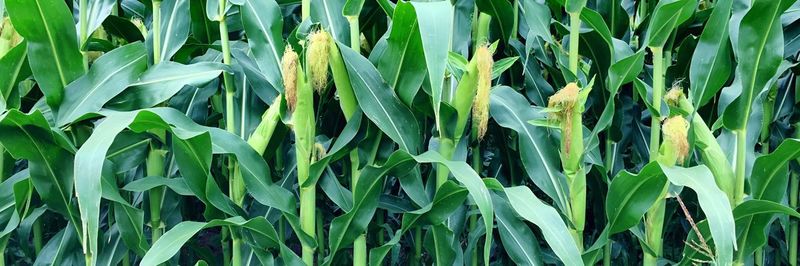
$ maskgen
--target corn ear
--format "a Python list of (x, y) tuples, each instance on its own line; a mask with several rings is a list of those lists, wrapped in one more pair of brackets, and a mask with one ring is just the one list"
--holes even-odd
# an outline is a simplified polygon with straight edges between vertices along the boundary
[(686, 98), (681, 88), (677, 87), (670, 90), (665, 97), (666, 102), (670, 106), (671, 112), (691, 116), (691, 121), (690, 132), (694, 138), (694, 142), (702, 160), (712, 173), (718, 186), (725, 192), (731, 204), (734, 205), (734, 184), (735, 176), (732, 168), (727, 156), (723, 151), (716, 138), (704, 120), (699, 114), (695, 113), (695, 109), (691, 102)]
[(297, 54), (290, 45), (287, 45), (281, 61), (281, 69), (284, 88), (284, 95), (286, 99), (289, 110), (293, 111), (297, 104), (298, 71), (299, 59)]
[(689, 148), (688, 139), (688, 133), (689, 125), (687, 120), (681, 116), (674, 116), (665, 120), (662, 127), (663, 141), (659, 153), (659, 161), (664, 164), (669, 165), (682, 164), (688, 155)]
[(477, 140), (482, 140), (487, 130), (489, 114), (489, 94), (491, 87), (491, 73), (494, 61), (487, 45), (485, 44), (478, 47), (476, 51), (475, 58), (477, 66), (478, 78), (476, 94), (473, 104), (472, 118), (477, 127)]
[(328, 44), (329, 46), (329, 58), (330, 66), (340, 105), (346, 119), (349, 120), (358, 109), (359, 109), (357, 100), (352, 87), (347, 70), (336, 42), (331, 38)]
[(307, 66), (312, 85), (315, 91), (316, 91), (320, 94), (327, 84), (328, 78), (328, 71), (330, 48), (331, 37), (325, 30), (320, 30), (309, 35), (309, 43), (306, 56)]

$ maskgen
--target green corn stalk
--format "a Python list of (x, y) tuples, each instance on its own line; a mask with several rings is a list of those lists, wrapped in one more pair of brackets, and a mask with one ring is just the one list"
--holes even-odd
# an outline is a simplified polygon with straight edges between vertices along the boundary
[(1, 238), (0, 241), (0, 250), (4, 251), (2, 252), (0, 252), (0, 266), (5, 266), (5, 251), (9, 241), (10, 237), (8, 236)]
[[(329, 59), (330, 67), (337, 92), (341, 109), (347, 121), (351, 119), (356, 111), (359, 109), (357, 100), (354, 94), (353, 90), (345, 65), (338, 47), (333, 39), (329, 43)], [(367, 261), (367, 248), (366, 235), (362, 233), (354, 242), (353, 265), (366, 265)], [(351, 39), (350, 47), (356, 51), (360, 51), (360, 42), (359, 19), (357, 16), (347, 16), (350, 28)], [(360, 161), (358, 149), (353, 149), (349, 155), (350, 165), (351, 187), (354, 188), (358, 182), (358, 178), (360, 175)], [(370, 160), (374, 159), (373, 155)]]
[[(647, 243), (654, 252), (656, 252), (655, 256), (648, 252), (644, 252), (644, 265), (656, 265), (657, 259), (660, 255), (665, 205), (666, 187), (657, 201), (646, 214), (646, 220), (645, 224), (647, 239)], [(653, 47), (649, 47), (653, 55), (653, 96), (652, 103), (658, 111), (661, 104), (665, 86), (664, 76), (665, 74), (665, 65), (667, 61), (664, 60), (663, 46)], [(657, 160), (658, 156), (661, 131), (661, 119), (660, 114), (654, 113), (651, 114), (650, 149), (649, 157), (651, 162)]]
[[(88, 11), (87, 0), (79, 0), (79, 9), (80, 25), (79, 34), (80, 39), (79, 41), (82, 48), (88, 39), (89, 34), (88, 29)], [(153, 23), (161, 22), (156, 20), (156, 18), (160, 18), (160, 8), (161, 0), (152, 0), (153, 12)], [(81, 52), (83, 56), (84, 69), (88, 69), (89, 61), (89, 54), (85, 51), (82, 50)]]
[[(798, 261), (798, 242), (800, 238), (798, 234), (798, 219), (792, 218), (790, 222), (789, 236), (787, 240), (789, 249), (788, 260), (791, 266), (796, 266)], [(800, 178), (796, 170), (791, 176), (789, 187), (789, 206), (794, 209), (798, 209), (798, 201), (800, 186)], [(793, 138), (800, 138), (800, 123), (796, 123), (794, 126), (795, 130)], [(800, 163), (800, 158), (797, 162)]]
[[(770, 153), (770, 126), (774, 116), (774, 107), (777, 94), (777, 86), (770, 87), (762, 104), (762, 110), (763, 116), (761, 120), (761, 127), (759, 139), (762, 148), (761, 152), (763, 156)], [(757, 248), (754, 255), (755, 264), (758, 266), (765, 265), (764, 248)], [(768, 247), (769, 242), (765, 243)]]
[[(235, 122), (234, 105), (235, 87), (230, 73), (223, 72), (223, 82), (225, 90), (225, 120), (226, 124), (225, 127), (228, 132), (235, 134)], [(227, 0), (219, 0), (219, 4), (218, 9), (220, 40), (223, 59), (223, 63), (227, 65), (231, 65), (231, 59), (230, 44), (228, 34), (226, 11)], [(227, 163), (227, 167), (230, 185), (229, 186), (229, 194), (232, 199), (243, 199), (243, 193), (245, 190), (243, 182), (235, 173), (237, 166), (234, 157), (229, 157)], [(241, 258), (242, 257), (241, 250), (242, 240), (239, 232), (232, 227), (229, 227), (229, 231), (232, 241), (231, 252), (230, 256), (232, 265), (237, 266), (242, 265)], [(223, 238), (223, 246), (228, 247), (227, 241)]]
[(573, 13), (569, 13), (570, 22), (569, 43), (569, 69), (573, 74), (578, 75), (579, 59), (579, 45), (580, 23), (580, 12), (575, 12)]
[[(314, 134), (315, 128), (313, 116), (313, 92), (310, 85), (305, 80), (305, 75), (302, 70), (298, 70), (298, 85), (297, 106), (293, 116), (296, 145), (298, 181), (301, 185), (300, 192), (300, 212), (301, 226), (304, 232), (312, 236), (315, 235), (316, 186), (304, 184), (309, 178), (309, 169), (312, 162), (312, 152), (314, 148)], [(304, 245), (302, 254), (303, 260), (309, 265), (313, 265), (314, 255), (314, 248)]]
[[(157, 140), (151, 141), (150, 148), (147, 159), (146, 169), (148, 176), (164, 176), (164, 160), (167, 151), (160, 146), (166, 138), (166, 132), (163, 130), (153, 130), (151, 132)], [(151, 235), (151, 243), (155, 243), (163, 233), (163, 226), (161, 218), (161, 207), (164, 195), (164, 190), (163, 186), (156, 186), (150, 190), (148, 194), (150, 215)], [(161, 55), (161, 50), (159, 49), (161, 42), (161, 14), (160, 12), (161, 0), (156, 0), (152, 2), (153, 15), (152, 29), (153, 33), (152, 35), (154, 64), (160, 63)]]
[[(491, 17), (487, 14), (481, 13), (478, 18), (478, 25), (475, 37), (476, 43), (480, 44), (475, 46), (473, 59), (468, 66), (468, 73), (462, 77), (462, 80), (458, 87), (458, 92), (455, 106), (463, 108), (464, 104), (457, 104), (460, 102), (472, 102), (472, 124), (470, 133), (471, 153), (471, 165), (474, 171), (480, 174), (482, 161), (481, 159), (480, 144), (487, 128), (488, 122), (489, 91), (491, 87), (491, 71), (493, 63), (491, 52), (487, 45), (489, 34), (489, 28)], [(477, 213), (469, 216), (469, 223), (471, 230), (476, 230), (478, 226), (478, 220)], [(472, 265), (478, 265), (478, 247), (471, 251), (471, 261)], [(456, 132), (463, 132), (462, 128), (458, 127)], [(466, 118), (458, 122), (461, 122), (466, 123)], [(458, 123), (459, 127), (464, 124)]]
[(580, 250), (583, 250), (583, 234), (585, 219), (586, 189), (586, 175), (582, 164), (584, 147), (582, 117), (584, 110), (584, 106), (589, 88), (582, 91), (576, 83), (570, 83), (565, 87), (549, 98), (548, 107), (551, 111), (552, 118), (558, 123), (561, 131), (560, 155), (563, 169), (569, 188), (570, 206), (567, 212), (574, 227), (570, 229), (574, 239)]
[[(163, 226), (161, 218), (161, 207), (164, 194), (164, 190), (163, 186), (156, 186), (149, 191), (149, 204), (151, 219), (151, 240), (153, 244), (159, 239), (162, 234)], [(167, 151), (160, 148), (160, 144), (153, 141), (150, 146), (150, 151), (147, 158), (146, 171), (148, 176), (163, 176), (164, 172), (164, 159)], [(154, 132), (159, 134), (164, 132)], [(159, 138), (164, 137), (161, 134)]]
[[(568, 212), (573, 225), (572, 233), (579, 250), (583, 250), (583, 235), (585, 216), (586, 192), (585, 172), (582, 166), (583, 150), (583, 130), (582, 120), (585, 98), (579, 99), (577, 83), (569, 85), (550, 98), (549, 105), (558, 104), (567, 104), (559, 117), (562, 135), (561, 146), (561, 157), (562, 165), (569, 189), (570, 204)], [(567, 1), (565, 7), (569, 17), (570, 26), (569, 35), (569, 47), (568, 54), (569, 70), (578, 78), (580, 56), (579, 51), (579, 38), (581, 21), (580, 14), (587, 1)], [(567, 102), (558, 103), (558, 94), (564, 95)]]

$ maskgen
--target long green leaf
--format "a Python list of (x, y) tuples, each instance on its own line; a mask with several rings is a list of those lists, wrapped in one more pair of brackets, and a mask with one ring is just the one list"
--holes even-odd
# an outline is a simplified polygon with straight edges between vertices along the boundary
[(424, 54), (420, 32), (413, 6), (407, 2), (401, 2), (397, 6), (392, 17), (393, 23), (387, 37), (378, 41), (369, 57), (388, 84), (395, 92), (403, 103), (410, 107), (425, 78), (426, 71)]
[(412, 154), (418, 154), (421, 142), (421, 134), (418, 123), (410, 109), (401, 102), (388, 86), (377, 70), (368, 60), (351, 49), (344, 47), (340, 44), (339, 46), (357, 99), (366, 116), (394, 141), (399, 144), (400, 148)]
[(500, 126), (511, 129), (519, 134), (519, 147), (521, 160), (529, 178), (552, 199), (561, 210), (565, 211), (568, 205), (566, 182), (564, 176), (560, 171), (559, 160), (556, 147), (549, 138), (546, 129), (529, 124), (528, 122), (544, 116), (536, 113), (524, 97), (509, 87), (502, 86), (493, 89), (491, 93), (490, 110), (491, 115)]
[(453, 21), (454, 12), (453, 7), (449, 1), (439, 1), (437, 2), (412, 2), (416, 12), (427, 69), (432, 92), (431, 92), (433, 108), (438, 125), (440, 103), (443, 101), (444, 77), (448, 55), (451, 46)]
[[(94, 0), (92, 1), (87, 1), (86, 14), (87, 22), (87, 35), (91, 35), (91, 33), (95, 31), (111, 13), (113, 8), (116, 6), (116, 1), (112, 0)], [(76, 25), (76, 30), (80, 31), (81, 22), (79, 21)]]
[(784, 197), (788, 183), (788, 169), (789, 163), (800, 156), (800, 140), (796, 139), (787, 139), (770, 154), (758, 157), (755, 161), (752, 170), (750, 180), (750, 193), (754, 199), (768, 200), (775, 202), (780, 202)]
[(28, 56), (33, 74), (42, 91), (45, 95), (48, 106), (55, 107), (60, 106), (64, 93), (64, 88), (71, 82), (84, 74), (85, 70), (78, 45), (78, 40), (71, 14), (64, 1), (56, 0), (6, 0), (5, 5), (16, 30), (28, 41)]
[(610, 185), (608, 195), (606, 201), (606, 216), (608, 220), (610, 234), (622, 232), (638, 224), (640, 220), (657, 199), (666, 184), (666, 179), (660, 170), (660, 166), (656, 163), (651, 163), (646, 166), (637, 174), (632, 174), (625, 171), (621, 172), (615, 177)]
[(284, 50), (284, 44), (282, 36), (283, 18), (280, 8), (274, 0), (266, 0), (262, 1), (250, 0), (246, 0), (244, 4), (241, 8), (242, 20), (243, 25), (248, 38), (248, 42), (256, 62), (259, 67), (273, 87), (282, 92), (283, 88), (280, 65)]
[(689, 76), (691, 87), (690, 91), (692, 96), (693, 105), (698, 108), (708, 103), (727, 81), (731, 71), (731, 47), (729, 41), (729, 18), (732, 8), (733, 0), (723, 0), (717, 2), (706, 25), (701, 35), (693, 56), (691, 62)]
[(483, 1), (475, 1), (479, 11), (490, 15), (492, 19), (492, 23), (497, 25), (497, 29), (499, 29), (500, 39), (507, 42), (512, 36), (511, 35), (513, 31), (514, 23), (513, 7), (511, 1), (501, 0), (485, 0)]
[(150, 68), (142, 74), (138, 81), (132, 84), (124, 91), (108, 103), (108, 107), (119, 110), (132, 110), (152, 107), (169, 99), (180, 91), (185, 85), (200, 86), (218, 77), (227, 68), (219, 63), (203, 62), (187, 65), (168, 61), (156, 65)]
[(191, 22), (191, 17), (189, 9), (189, 0), (176, 0), (172, 1), (163, 1), (161, 7), (161, 26), (160, 47), (153, 47), (153, 31), (151, 30), (146, 41), (147, 46), (151, 52), (157, 49), (160, 51), (160, 58), (153, 58), (153, 62), (158, 63), (169, 60), (172, 56), (176, 54), (186, 41), (189, 35)]
[(137, 42), (113, 50), (98, 59), (86, 75), (71, 83), (65, 88), (66, 94), (60, 108), (56, 119), (59, 126), (63, 126), (76, 120), (89, 113), (99, 111), (103, 105), (125, 89), (130, 84), (136, 81), (147, 66), (147, 55), (144, 44)]
[(344, 10), (346, 0), (311, 0), (311, 17), (314, 22), (319, 22), (331, 35), (337, 42), (348, 44), (350, 43), (350, 37), (349, 24), (342, 11)]
[(243, 215), (244, 211), (237, 207), (230, 198), (224, 195), (222, 191), (211, 174), (211, 148), (211, 141), (209, 133), (203, 133), (194, 137), (184, 139), (173, 137), (175, 160), (189, 187), (201, 201), (218, 209), (232, 216)]
[(31, 179), (37, 192), (49, 208), (63, 215), (68, 219), (75, 222), (77, 218), (77, 213), (72, 204), (73, 177), (72, 172), (72, 162), (73, 154), (67, 149), (60, 145), (59, 136), (53, 132), (42, 113), (38, 111), (28, 114), (24, 114), (14, 108), (4, 115), (0, 115), (0, 144), (15, 158), (28, 160), (28, 166), (30, 170)]
[(775, 74), (781, 62), (783, 53), (783, 36), (780, 24), (780, 2), (768, 0), (754, 0), (751, 7), (743, 16), (738, 28), (738, 45), (734, 46), (735, 52), (740, 61), (746, 61), (751, 63), (737, 65), (735, 79), (730, 90), (729, 97), (737, 97), (725, 109), (723, 115), (723, 124), (727, 129), (736, 130), (744, 129), (748, 118), (751, 112), (752, 104), (755, 98), (765, 87)]
[(699, 203), (707, 218), (712, 236), (714, 240), (716, 251), (716, 262), (722, 265), (731, 265), (733, 260), (733, 252), (736, 247), (736, 237), (733, 214), (725, 193), (717, 187), (714, 179), (710, 171), (703, 165), (690, 168), (670, 167), (661, 167), (664, 173), (672, 184), (688, 187), (694, 190), (697, 195)]
[(513, 261), (518, 265), (542, 265), (541, 256), (537, 243), (538, 242), (534, 234), (523, 222), (518, 219), (509, 202), (500, 196), (494, 195), (493, 199), (498, 230), (502, 242), (506, 252)]
[(29, 67), (27, 63), (27, 43), (24, 41), (13, 48), (5, 55), (0, 60), (0, 112), (8, 108), (18, 107), (13, 99), (11, 99), (12, 93), (18, 83), (22, 78), (26, 78), (30, 73)]
[(696, 5), (696, 0), (663, 0), (658, 2), (651, 16), (650, 23), (647, 28), (646, 41), (646, 46), (653, 47), (663, 47), (675, 28), (689, 18), (683, 16), (683, 10), (689, 8), (693, 10)]
[(513, 209), (523, 218), (533, 223), (542, 230), (542, 233), (548, 243), (559, 258), (566, 265), (583, 265), (580, 252), (566, 225), (556, 210), (552, 207), (545, 204), (535, 196), (529, 188), (521, 186), (505, 188), (505, 192)]
[(177, 253), (183, 246), (187, 242), (202, 229), (224, 226), (229, 226), (243, 228), (264, 239), (270, 247), (279, 247), (282, 255), (284, 259), (289, 261), (288, 265), (303, 265), (299, 257), (287, 247), (279, 238), (277, 232), (273, 226), (267, 221), (263, 217), (259, 217), (248, 220), (238, 216), (222, 220), (213, 220), (207, 223), (190, 221), (182, 222), (177, 225), (172, 229), (168, 231), (159, 239), (142, 259), (141, 265), (156, 265), (165, 262)]

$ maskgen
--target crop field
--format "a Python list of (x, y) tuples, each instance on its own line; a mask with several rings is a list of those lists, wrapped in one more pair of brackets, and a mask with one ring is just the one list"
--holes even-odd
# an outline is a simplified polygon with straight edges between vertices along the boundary
[(61, 0), (0, 0), (0, 265), (213, 265), (236, 266), (267, 265), (470, 265), (644, 265), (797, 266), (798, 258), (800, 147), (800, 2), (791, 0)]

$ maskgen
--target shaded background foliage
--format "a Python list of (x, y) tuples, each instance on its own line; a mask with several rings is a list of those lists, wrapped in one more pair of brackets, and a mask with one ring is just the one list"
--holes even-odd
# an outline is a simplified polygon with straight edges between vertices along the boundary
[[(519, 264), (610, 265), (647, 264), (796, 265), (799, 139), (797, 62), (800, 49), (800, 4), (790, 0), (504, 0), (400, 1), (378, 0), (0, 0), (0, 203), (2, 263), (45, 265), (209, 264), (213, 265), (330, 264)], [(668, 131), (660, 142), (662, 120), (671, 117), (687, 119), (689, 153), (683, 162), (664, 162)], [(550, 97), (572, 84), (580, 87), (574, 110), (552, 105)], [(323, 87), (311, 92), (317, 59), (325, 57)], [(325, 53), (312, 54), (312, 38), (325, 31)], [(300, 54), (294, 74), (282, 67), (290, 51)], [(487, 108), (488, 128), (480, 129), (478, 106)], [(576, 112), (577, 126), (567, 126), (562, 112)], [(478, 52), (486, 50), (493, 64), (485, 70)], [(286, 100), (292, 89), (298, 89), (298, 107)], [(309, 193), (316, 195), (311, 209), (302, 207)], [(298, 86), (287, 86), (287, 77), (296, 74)], [(653, 237), (656, 220), (665, 230)]]

